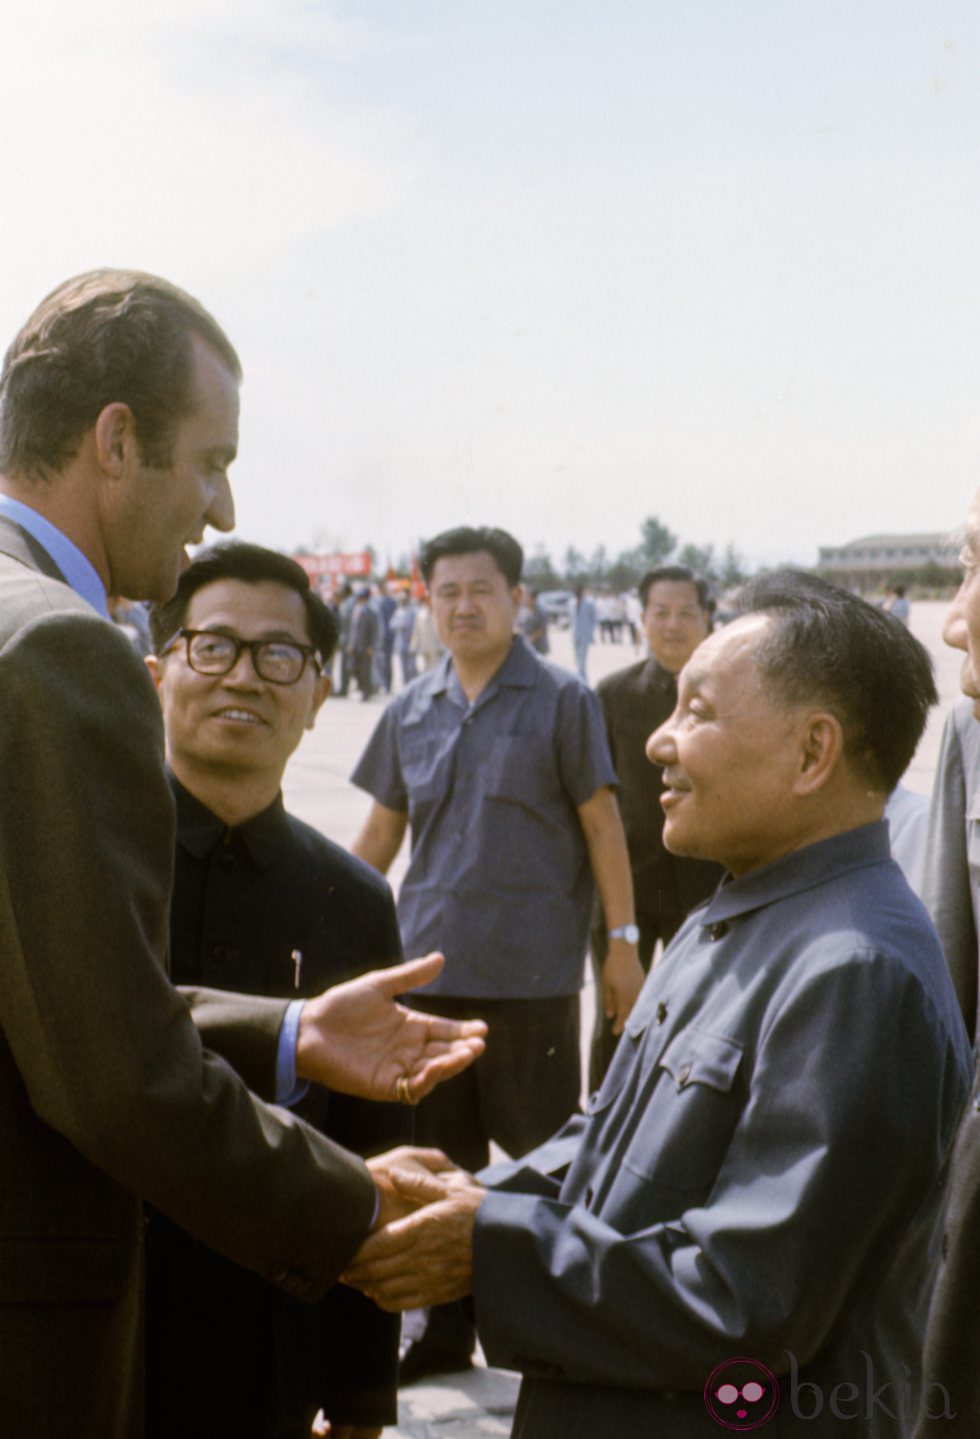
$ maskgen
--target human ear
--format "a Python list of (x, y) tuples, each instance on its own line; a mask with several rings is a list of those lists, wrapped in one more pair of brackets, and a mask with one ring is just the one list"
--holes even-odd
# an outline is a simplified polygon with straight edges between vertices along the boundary
[(798, 795), (814, 794), (826, 784), (835, 771), (843, 753), (844, 744), (842, 728), (835, 715), (821, 712), (807, 715), (800, 727), (800, 764), (794, 789)]
[(104, 407), (95, 421), (94, 432), (95, 449), (99, 464), (104, 472), (114, 477), (121, 473), (130, 452), (136, 442), (134, 417), (129, 406), (121, 402), (114, 402)]
[(313, 731), (319, 710), (330, 694), (332, 689), (332, 678), (326, 674), (319, 674), (316, 679), (305, 728)]

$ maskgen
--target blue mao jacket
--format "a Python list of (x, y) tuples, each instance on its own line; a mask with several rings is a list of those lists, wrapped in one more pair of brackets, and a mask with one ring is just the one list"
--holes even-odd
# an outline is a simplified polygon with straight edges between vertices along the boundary
[(515, 1431), (522, 1439), (620, 1434), (682, 1439), (722, 1432), (707, 1406), (713, 1372), (737, 1357), (766, 1368), (781, 1393), (765, 1434), (905, 1435), (918, 1402), (922, 1329), (933, 1268), (944, 1159), (970, 1082), (970, 1049), (940, 948), (926, 913), (889, 856), (887, 826), (881, 823), (832, 837), (722, 886), (707, 906), (693, 912), (647, 980), (602, 1088), (554, 1141), (497, 1174), (476, 1221), (474, 1290), (479, 1331), (489, 1362), (524, 1371)]

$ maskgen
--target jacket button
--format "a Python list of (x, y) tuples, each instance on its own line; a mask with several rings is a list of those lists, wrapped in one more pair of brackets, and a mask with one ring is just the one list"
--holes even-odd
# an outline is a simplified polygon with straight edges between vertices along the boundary
[(728, 924), (723, 921), (713, 923), (709, 928), (708, 934), (710, 941), (717, 941), (723, 938), (728, 932)]

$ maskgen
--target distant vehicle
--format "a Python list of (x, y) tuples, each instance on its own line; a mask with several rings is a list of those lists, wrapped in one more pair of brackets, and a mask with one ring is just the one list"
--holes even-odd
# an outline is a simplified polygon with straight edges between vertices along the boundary
[(552, 590), (539, 593), (538, 602), (544, 611), (549, 622), (559, 628), (569, 628), (571, 621), (572, 610), (574, 605), (574, 595), (572, 591), (566, 590)]

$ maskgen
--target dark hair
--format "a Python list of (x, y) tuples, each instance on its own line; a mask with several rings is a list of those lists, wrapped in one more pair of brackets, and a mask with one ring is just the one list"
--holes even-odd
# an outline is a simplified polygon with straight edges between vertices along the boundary
[(511, 587), (516, 587), (520, 582), (524, 558), (521, 546), (508, 532), (495, 528), (462, 526), (443, 532), (423, 545), (420, 560), (420, 568), (425, 581), (429, 583), (437, 561), (443, 558), (482, 552), (489, 553)]
[(122, 401), (132, 410), (141, 457), (150, 467), (170, 464), (175, 428), (194, 407), (192, 335), (196, 335), (215, 350), (238, 381), (242, 371), (236, 352), (215, 319), (191, 296), (160, 278), (142, 272), (101, 269), (67, 280), (43, 300), (9, 346), (0, 375), (0, 472), (38, 479), (48, 478), (76, 454), (81, 440), (107, 405)]
[(336, 648), (339, 632), (338, 621), (327, 605), (311, 587), (305, 570), (294, 560), (278, 552), (256, 545), (239, 541), (230, 541), (201, 550), (188, 568), (181, 573), (175, 594), (166, 602), (153, 606), (150, 617), (151, 634), (155, 653), (159, 655), (184, 624), (192, 596), (209, 584), (228, 579), (251, 584), (271, 581), (299, 593), (305, 609), (310, 640), (324, 665), (328, 665)]
[(639, 596), (641, 604), (645, 610), (648, 600), (649, 592), (653, 585), (664, 581), (690, 584), (695, 588), (700, 609), (710, 616), (714, 608), (714, 604), (710, 594), (708, 581), (685, 565), (663, 565), (650, 570), (643, 576), (639, 584)]
[(890, 616), (851, 593), (812, 574), (784, 568), (751, 580), (736, 593), (733, 608), (736, 616), (759, 611), (774, 619), (773, 629), (755, 655), (762, 676), (775, 684), (789, 702), (816, 701), (834, 713), (843, 728), (845, 754), (874, 787), (890, 794), (910, 762), (923, 732), (930, 707), (938, 701), (931, 658), (920, 642)]

